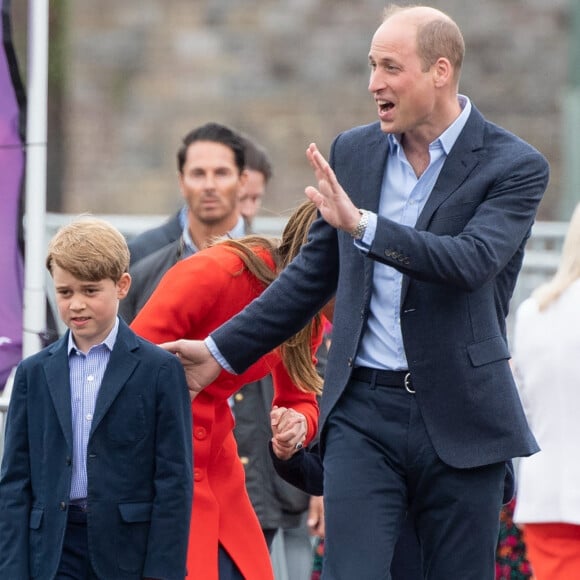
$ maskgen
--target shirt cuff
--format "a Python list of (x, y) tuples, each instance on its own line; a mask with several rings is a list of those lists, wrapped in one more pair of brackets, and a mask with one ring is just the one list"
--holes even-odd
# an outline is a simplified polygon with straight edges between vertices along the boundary
[(221, 367), (227, 371), (232, 374), (237, 374), (225, 358), (221, 353), (218, 348), (211, 336), (208, 336), (204, 341), (204, 343), (212, 355), (216, 360)]
[(362, 238), (358, 240), (354, 239), (354, 243), (357, 248), (366, 254), (368, 253), (373, 242), (375, 236), (377, 224), (378, 219), (376, 214), (372, 212), (368, 212), (368, 222), (364, 233)]

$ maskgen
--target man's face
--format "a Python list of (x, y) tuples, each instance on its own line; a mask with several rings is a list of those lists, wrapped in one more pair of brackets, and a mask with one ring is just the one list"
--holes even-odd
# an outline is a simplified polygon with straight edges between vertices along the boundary
[(371, 69), (369, 88), (377, 104), (381, 128), (384, 132), (396, 134), (426, 130), (435, 122), (436, 91), (433, 80), (432, 66), (428, 71), (422, 71), (422, 62), (417, 52), (416, 23), (407, 15), (401, 14), (390, 17), (378, 28), (372, 40), (369, 55), (369, 62)]
[(239, 213), (238, 200), (240, 191), (246, 177), (240, 173), (236, 164), (233, 150), (221, 143), (206, 141), (198, 141), (193, 143), (188, 147), (182, 173), (179, 174), (179, 182), (181, 191), (193, 219), (207, 226), (217, 226), (221, 223), (231, 222)]
[(245, 169), (246, 179), (244, 186), (240, 189), (239, 208), (241, 214), (248, 222), (252, 223), (262, 205), (262, 201), (265, 194), (266, 182), (264, 174), (254, 169)]

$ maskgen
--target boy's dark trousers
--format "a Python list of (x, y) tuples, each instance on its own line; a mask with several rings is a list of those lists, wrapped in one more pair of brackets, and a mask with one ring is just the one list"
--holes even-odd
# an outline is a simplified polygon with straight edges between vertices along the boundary
[(91, 566), (89, 558), (88, 547), (87, 522), (87, 515), (86, 508), (81, 506), (71, 504), (69, 507), (66, 530), (61, 558), (55, 580), (95, 580), (98, 578)]

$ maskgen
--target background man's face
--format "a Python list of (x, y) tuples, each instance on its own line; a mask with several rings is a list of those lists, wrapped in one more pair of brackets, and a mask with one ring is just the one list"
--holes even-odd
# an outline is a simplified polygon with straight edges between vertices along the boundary
[(266, 184), (264, 175), (259, 171), (252, 169), (245, 169), (246, 179), (244, 186), (240, 189), (239, 206), (240, 212), (245, 219), (251, 223), (261, 208), (263, 198), (265, 194)]
[(241, 188), (244, 181), (235, 162), (234, 152), (228, 147), (221, 143), (206, 141), (198, 141), (193, 143), (188, 147), (182, 173), (179, 174), (180, 189), (194, 219), (204, 224), (212, 226), (231, 220), (232, 216), (239, 213), (238, 200)]

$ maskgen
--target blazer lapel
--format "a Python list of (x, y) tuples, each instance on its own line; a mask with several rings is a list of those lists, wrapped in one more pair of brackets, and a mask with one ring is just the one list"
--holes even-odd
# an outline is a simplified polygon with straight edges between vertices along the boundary
[(473, 107), (464, 129), (459, 136), (444, 163), (443, 167), (435, 184), (416, 223), (416, 230), (426, 230), (433, 214), (442, 203), (455, 192), (460, 185), (466, 180), (480, 160), (478, 152), (483, 146), (484, 119), (478, 111)]
[(360, 199), (356, 201), (358, 207), (377, 213), (379, 208), (380, 197), (389, 148), (388, 145), (388, 135), (382, 132), (377, 123), (375, 133), (369, 140), (364, 149), (362, 156), (363, 162), (362, 166), (354, 168), (358, 175), (362, 175), (360, 191)]
[(117, 396), (124, 386), (138, 364), (140, 359), (132, 352), (138, 348), (138, 342), (136, 336), (132, 333), (124, 322), (120, 319), (118, 335), (106, 369), (96, 402), (94, 416), (91, 429), (91, 436), (95, 431)]
[(54, 344), (50, 348), (51, 357), (46, 360), (44, 368), (49, 392), (51, 396), (58, 420), (68, 446), (72, 450), (72, 422), (71, 399), (70, 373), (69, 369), (67, 348), (68, 342), (68, 332)]
[[(427, 230), (432, 217), (438, 207), (456, 191), (465, 181), (480, 161), (480, 151), (483, 146), (483, 138), (485, 121), (477, 109), (472, 104), (472, 110), (466, 124), (450, 152), (445, 162), (433, 189), (427, 200), (423, 209), (418, 218), (415, 229), (420, 230)], [(405, 275), (402, 282), (401, 304), (403, 304), (410, 281), (410, 277)]]
[[(366, 209), (378, 214), (382, 186), (389, 148), (388, 143), (388, 136), (380, 130), (378, 122), (375, 127), (376, 131), (374, 137), (369, 139), (362, 156), (364, 164), (356, 169), (362, 174), (360, 193), (360, 199), (355, 202), (362, 209)], [(370, 300), (370, 295), (372, 288), (372, 281), (374, 269), (374, 260), (363, 259), (364, 275), (364, 287), (367, 293), (366, 300)]]

